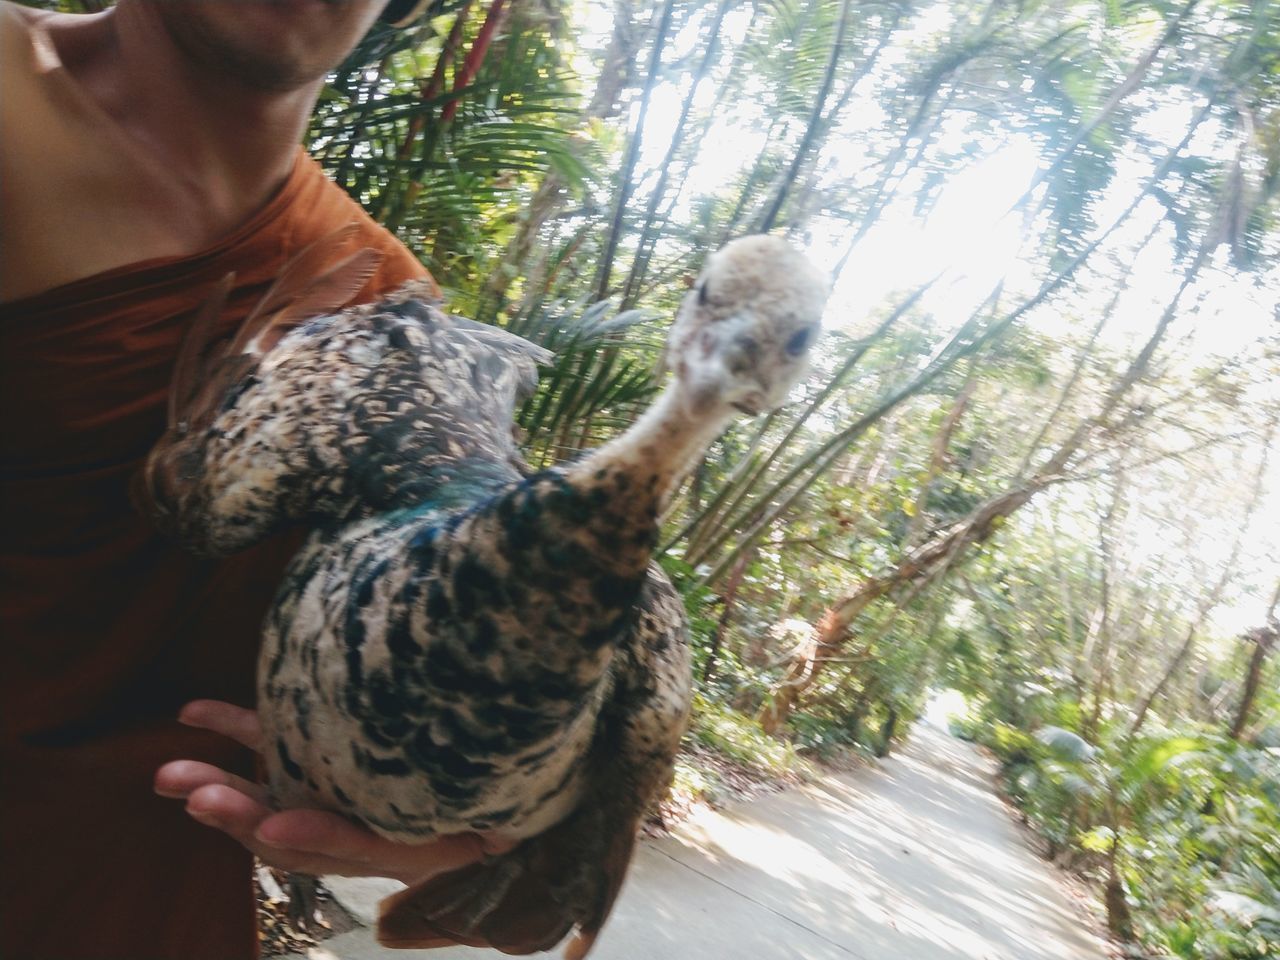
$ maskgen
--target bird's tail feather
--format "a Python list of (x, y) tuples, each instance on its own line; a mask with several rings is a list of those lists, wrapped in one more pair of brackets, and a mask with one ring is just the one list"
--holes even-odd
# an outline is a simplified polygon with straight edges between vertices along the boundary
[(551, 949), (577, 928), (576, 936), (565, 946), (565, 960), (581, 960), (587, 955), (613, 907), (634, 852), (640, 816), (610, 817), (600, 806), (585, 804), (559, 825), (525, 842), (510, 852), (434, 878), (389, 897), (381, 905), (377, 936), (382, 945), (399, 948), (432, 948), (458, 944), (495, 949), (510, 955), (526, 955)]
[(345, 305), (365, 286), (383, 260), (383, 254), (378, 250), (362, 247), (340, 259), (336, 259), (355, 236), (357, 224), (353, 222), (313, 242), (288, 261), (270, 288), (244, 321), (227, 351), (229, 356), (247, 352), (259, 356), (269, 351), (289, 329), (310, 317), (333, 312)]
[(223, 277), (188, 328), (181, 344), (170, 391), (169, 428), (195, 424), (212, 412), (228, 388), (241, 377), (293, 327), (312, 316), (336, 311), (350, 301), (368, 282), (383, 259), (382, 252), (364, 247), (340, 257), (355, 234), (354, 222), (313, 242), (291, 258), (225, 348), (210, 345), (210, 337), (227, 302), (235, 274)]

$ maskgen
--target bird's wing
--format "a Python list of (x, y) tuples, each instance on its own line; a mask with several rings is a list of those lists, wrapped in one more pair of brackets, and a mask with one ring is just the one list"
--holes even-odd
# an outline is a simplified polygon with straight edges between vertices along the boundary
[(360, 510), (371, 511), (416, 507), (435, 501), (442, 508), (475, 504), (493, 490), (518, 478), (522, 468), (511, 429), (516, 404), (536, 389), (539, 365), (549, 362), (551, 353), (500, 328), (448, 315), (429, 302), (417, 298), (418, 289), (410, 285), (373, 307), (366, 321), (380, 338), (380, 361), (370, 366), (357, 391), (363, 399), (352, 407), (351, 435), (360, 441), (350, 446), (350, 464)]
[[(354, 235), (354, 223), (312, 243), (292, 258), (229, 343), (212, 341), (212, 335), (234, 280), (234, 273), (222, 278), (188, 327), (179, 348), (169, 392), (167, 431), (150, 453), (133, 485), (134, 502), (163, 530), (176, 534), (190, 526), (205, 507), (199, 492), (205, 474), (207, 441), (212, 423), (226, 412), (227, 399), (253, 378), (263, 358), (289, 330), (311, 314), (335, 311), (351, 299), (369, 280), (382, 258), (381, 253), (363, 248), (349, 254), (346, 249)], [(199, 549), (198, 536), (191, 545)]]
[(257, 357), (264, 355), (291, 329), (310, 317), (331, 313), (349, 302), (368, 282), (384, 258), (380, 251), (362, 247), (350, 252), (350, 245), (356, 236), (358, 224), (351, 222), (310, 244), (287, 262), (264, 296), (243, 322), (227, 350), (228, 355), (247, 353)]
[(689, 659), (683, 605), (668, 581), (656, 568), (651, 568), (629, 639), (620, 646), (615, 662), (612, 694), (606, 699), (589, 763), (595, 767), (586, 778), (588, 791), (568, 818), (509, 852), (407, 889), (382, 902), (377, 939), (387, 946), (427, 948), (455, 944), (493, 948), (508, 954), (523, 955), (551, 949), (577, 927), (577, 934), (564, 951), (567, 960), (580, 960), (592, 947), (612, 908), (626, 875), (642, 820), (670, 784), (676, 752), (687, 721), (690, 697)]
[(378, 256), (362, 249), (348, 254), (349, 231), (340, 231), (301, 252), (286, 268), (226, 348), (207, 341), (228, 285), (225, 281), (195, 322), (181, 352), (171, 393), (169, 430), (148, 457), (137, 488), (139, 505), (164, 530), (198, 553), (223, 555), (249, 546), (288, 523), (307, 517), (349, 520), (361, 514), (421, 506), (441, 497), (441, 506), (468, 506), (521, 474), (511, 426), (515, 403), (537, 385), (537, 367), (550, 353), (500, 329), (451, 317), (424, 299), (433, 289), (413, 281), (382, 301), (331, 313), (365, 284)]

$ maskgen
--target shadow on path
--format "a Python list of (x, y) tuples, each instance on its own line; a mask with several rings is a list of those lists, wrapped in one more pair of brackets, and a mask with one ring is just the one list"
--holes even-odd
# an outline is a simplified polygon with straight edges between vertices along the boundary
[[(618, 906), (593, 955), (594, 960), (820, 960), (852, 957), (861, 960), (1105, 960), (1106, 954), (1049, 867), (1029, 851), (992, 787), (995, 769), (974, 747), (922, 722), (900, 753), (861, 770), (715, 814), (707, 810), (679, 828), (672, 837), (642, 845)], [(368, 930), (341, 936), (310, 952), (313, 960), (411, 960), (479, 960), (499, 954), (459, 948), (430, 951), (386, 951), (374, 946)]]

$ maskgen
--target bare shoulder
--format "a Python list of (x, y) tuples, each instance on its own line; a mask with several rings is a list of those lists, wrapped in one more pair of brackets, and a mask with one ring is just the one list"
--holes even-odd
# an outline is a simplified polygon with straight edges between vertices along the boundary
[(32, 23), (45, 19), (53, 14), (49, 11), (30, 7), (6, 0), (0, 0), (0, 31), (12, 29), (21, 29)]
[(11, 92), (21, 89), (10, 84), (30, 83), (34, 76), (34, 61), (33, 30), (50, 16), (48, 12), (18, 5), (8, 0), (0, 0), (0, 52), (3, 56), (0, 60), (0, 78), (4, 80), (5, 100), (12, 100)]
[(114, 55), (106, 14), (54, 14), (0, 2), (0, 168), (0, 302), (18, 301), (123, 265), (172, 252), (172, 241), (142, 214), (157, 194), (156, 184), (143, 175), (129, 146), (63, 59), (68, 53), (79, 65), (92, 58), (109, 59)]
[(48, 108), (47, 97), (40, 96), (41, 74), (55, 68), (56, 55), (44, 38), (44, 28), (52, 15), (48, 12), (20, 6), (7, 0), (0, 0), (0, 119), (4, 124), (4, 136), (0, 141), (0, 150), (11, 151), (31, 142), (39, 133), (39, 129), (28, 129), (27, 121), (40, 122), (39, 113)]
[(44, 31), (51, 14), (0, 0), (0, 117), (0, 217), (0, 296), (7, 301), (49, 287), (43, 276), (48, 267), (52, 278), (63, 272), (49, 257), (60, 243), (40, 227), (41, 209), (58, 195), (59, 185), (74, 190), (63, 178), (67, 149), (75, 146), (73, 126), (56, 96), (56, 87), (48, 78), (57, 67), (56, 54)]
[(5, 299), (27, 292), (30, 285), (30, 266), (24, 249), (32, 204), (25, 199), (33, 171), (39, 171), (38, 159), (47, 122), (46, 105), (39, 89), (35, 27), (41, 18), (41, 12), (0, 0), (0, 170), (4, 170), (0, 182), (0, 294)]
[(18, 300), (119, 265), (141, 231), (128, 205), (141, 186), (128, 165), (126, 152), (112, 139), (112, 131), (61, 60), (63, 43), (81, 56), (98, 41), (92, 27), (95, 15), (66, 15), (34, 10), (0, 0), (0, 170), (0, 301)]

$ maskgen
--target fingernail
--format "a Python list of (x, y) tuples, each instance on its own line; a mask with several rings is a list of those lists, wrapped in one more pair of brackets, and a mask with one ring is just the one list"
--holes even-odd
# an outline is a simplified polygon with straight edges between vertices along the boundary
[(260, 843), (267, 846), (275, 848), (281, 848), (287, 845), (277, 840), (266, 836), (260, 831), (255, 831), (255, 839)]
[(192, 818), (205, 825), (222, 829), (224, 825), (220, 818), (210, 812), (198, 808), (194, 809), (188, 807), (188, 813)]

